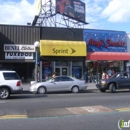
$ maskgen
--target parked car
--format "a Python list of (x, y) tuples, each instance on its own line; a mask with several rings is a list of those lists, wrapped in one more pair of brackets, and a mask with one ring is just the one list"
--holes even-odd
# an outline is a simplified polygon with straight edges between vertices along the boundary
[(80, 80), (72, 77), (70, 76), (57, 76), (54, 78), (52, 78), (44, 82), (33, 83), (32, 82), (30, 87), (29, 90), (30, 92), (34, 93), (43, 94), (48, 92), (57, 91), (70, 91), (74, 93), (78, 93), (80, 91), (78, 90), (83, 90), (87, 88), (87, 85), (85, 81), (84, 80)]
[(102, 79), (97, 85), (96, 83), (96, 87), (102, 92), (106, 92), (104, 91), (108, 90), (112, 93), (116, 92), (116, 90), (123, 89), (130, 89), (130, 72), (120, 72), (113, 75), (113, 76), (108, 79)]
[(0, 98), (3, 99), (7, 99), (10, 95), (11, 94), (17, 93), (21, 93), (23, 89), (21, 80), (18, 75), (15, 71), (5, 71), (1, 70), (3, 71), (0, 70)]

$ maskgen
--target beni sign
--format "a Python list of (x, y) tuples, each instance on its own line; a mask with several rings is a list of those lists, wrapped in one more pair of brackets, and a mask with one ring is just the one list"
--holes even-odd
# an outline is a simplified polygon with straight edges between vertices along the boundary
[(9, 44), (5, 44), (4, 47), (4, 52), (35, 52), (35, 46), (33, 45), (23, 45)]

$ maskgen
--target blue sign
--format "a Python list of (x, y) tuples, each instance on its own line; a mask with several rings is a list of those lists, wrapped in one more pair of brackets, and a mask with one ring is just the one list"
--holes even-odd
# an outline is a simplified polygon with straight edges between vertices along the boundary
[(84, 30), (83, 35), (83, 40), (86, 42), (87, 46), (87, 51), (90, 52), (126, 52), (127, 46), (127, 42), (126, 44), (127, 39), (126, 32), (116, 31), (107, 31), (101, 30), (103, 31), (99, 30)]

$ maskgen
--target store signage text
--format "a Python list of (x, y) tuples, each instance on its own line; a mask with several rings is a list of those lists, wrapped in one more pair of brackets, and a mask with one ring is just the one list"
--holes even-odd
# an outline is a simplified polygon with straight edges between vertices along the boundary
[(53, 53), (57, 54), (60, 53), (67, 53), (68, 55), (68, 49), (59, 49), (53, 48)]
[(5, 59), (33, 59), (33, 53), (31, 52), (5, 52)]
[(35, 52), (35, 48), (34, 45), (17, 45), (9, 44), (5, 44), (4, 47), (4, 51), (7, 52)]
[(107, 39), (106, 42), (107, 43), (109, 44), (106, 46), (118, 46), (122, 47), (126, 45), (126, 43), (121, 40), (117, 42), (112, 41), (111, 39)]
[(111, 46), (118, 47), (124, 47), (126, 44), (126, 42), (124, 42), (121, 40), (120, 40), (117, 42), (112, 41), (111, 39), (107, 39), (106, 41), (107, 44), (103, 44), (105, 43), (105, 41), (104, 41), (101, 39), (97, 41), (96, 41), (93, 39), (91, 37), (88, 43), (89, 44), (94, 45), (98, 47), (102, 46), (107, 47)]
[[(68, 49), (61, 49), (63, 48), (59, 49), (53, 48), (52, 51), (53, 49), (53, 53), (58, 54), (62, 54), (60, 53), (64, 54), (68, 54), (68, 52), (69, 54)], [(71, 54), (75, 53), (76, 52), (73, 48), (69, 48), (71, 49)]]

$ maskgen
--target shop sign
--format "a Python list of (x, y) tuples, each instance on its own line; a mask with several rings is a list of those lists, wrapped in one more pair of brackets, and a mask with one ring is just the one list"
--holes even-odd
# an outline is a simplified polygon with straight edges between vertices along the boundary
[[(59, 56), (78, 56), (83, 55), (82, 52), (80, 54), (79, 51), (77, 48), (73, 47), (66, 47), (60, 46), (62, 47), (58, 47), (50, 48), (52, 47), (45, 49), (45, 48), (44, 46), (45, 51), (44, 49), (44, 54), (46, 55)], [(85, 57), (86, 55), (86, 51), (84, 55)]]
[(41, 56), (86, 56), (86, 43), (84, 42), (76, 42), (70, 41), (72, 42), (68, 41), (48, 41), (50, 40), (46, 41), (42, 40), (40, 42), (40, 52)]
[(91, 30), (84, 30), (84, 38), (83, 36), (84, 42), (85, 40), (88, 46), (88, 52), (126, 52), (127, 47), (126, 42), (127, 39), (126, 34), (125, 32), (115, 31), (101, 31), (95, 30), (97, 31)]
[(33, 59), (33, 53), (31, 52), (5, 52), (5, 59)]
[(33, 45), (23, 45), (9, 44), (4, 44), (4, 52), (35, 52), (35, 46)]

